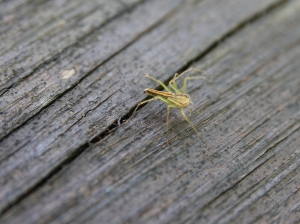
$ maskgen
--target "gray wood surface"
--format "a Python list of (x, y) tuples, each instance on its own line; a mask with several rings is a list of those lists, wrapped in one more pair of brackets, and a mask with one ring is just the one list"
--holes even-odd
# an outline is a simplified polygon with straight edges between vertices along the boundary
[[(0, 139), (0, 223), (300, 223), (300, 155), (300, 24), (300, 1), (267, 0), (185, 1), (181, 0), (115, 1), (0, 1), (0, 89)], [(169, 144), (167, 144), (166, 123), (166, 105), (161, 102), (152, 102), (139, 109), (132, 119), (123, 124), (138, 103), (146, 98), (143, 89), (148, 88), (163, 89), (155, 83), (141, 75), (146, 72), (168, 84), (175, 73), (191, 67), (196, 67), (213, 76), (212, 84), (199, 80), (188, 82), (188, 91), (194, 104), (190, 118), (208, 144), (203, 143), (176, 109), (171, 110)]]

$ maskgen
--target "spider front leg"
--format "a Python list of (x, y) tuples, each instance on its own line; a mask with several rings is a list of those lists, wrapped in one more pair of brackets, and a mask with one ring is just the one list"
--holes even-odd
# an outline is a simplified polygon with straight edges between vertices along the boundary
[(172, 92), (163, 82), (154, 78), (148, 74), (144, 74), (144, 76), (145, 76), (160, 84), (162, 86), (163, 86), (164, 89), (169, 92)]
[(187, 81), (193, 79), (203, 79), (207, 80), (211, 85), (211, 83), (206, 77), (202, 76), (198, 76), (194, 77), (186, 77), (184, 80), (182, 88), (182, 92), (185, 93), (186, 93), (186, 89)]
[(190, 68), (178, 75), (178, 73), (175, 73), (174, 78), (169, 82), (169, 86), (177, 92), (175, 93), (186, 93), (186, 90), (187, 80), (192, 79), (204, 79), (210, 82), (205, 76), (198, 76), (188, 77), (184, 79), (184, 81), (183, 85), (182, 90), (179, 90), (178, 86), (177, 88), (176, 80), (183, 76), (185, 74), (189, 72), (190, 71), (195, 71), (199, 72), (204, 73), (204, 72), (198, 69), (192, 67)]
[(201, 73), (205, 73), (203, 71), (192, 67), (186, 70), (180, 74), (178, 76), (177, 72), (174, 77), (174, 81), (175, 81), (179, 78), (182, 77), (182, 76), (190, 71), (196, 71)]
[(171, 81), (170, 79), (169, 86), (178, 94), (182, 94), (182, 93), (179, 89), (177, 85), (175, 80), (177, 79), (175, 78), (177, 73), (176, 73), (173, 79)]
[(129, 119), (127, 119), (127, 121), (125, 122), (127, 122), (132, 119), (132, 118), (136, 112), (139, 107), (144, 104), (158, 99), (159, 98), (154, 97), (153, 98), (140, 102), (136, 107)]

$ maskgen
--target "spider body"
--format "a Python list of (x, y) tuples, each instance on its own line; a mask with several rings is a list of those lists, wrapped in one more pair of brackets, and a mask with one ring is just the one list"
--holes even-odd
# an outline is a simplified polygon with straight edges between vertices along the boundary
[(169, 102), (168, 106), (171, 107), (175, 108), (178, 107), (183, 108), (188, 107), (191, 103), (191, 99), (189, 95), (187, 94), (178, 94), (170, 92), (160, 91), (148, 88), (143, 91), (149, 95), (154, 96), (152, 97), (160, 96), (169, 101)]

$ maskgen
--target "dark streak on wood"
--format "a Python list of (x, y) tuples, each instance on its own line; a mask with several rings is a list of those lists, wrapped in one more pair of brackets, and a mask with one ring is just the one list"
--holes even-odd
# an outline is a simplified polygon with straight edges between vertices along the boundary
[[(0, 63), (2, 95), (0, 99), (1, 132), (0, 171), (0, 197), (1, 223), (243, 223), (295, 223), (300, 221), (299, 203), (300, 165), (300, 87), (300, 56), (299, 1), (268, 0), (262, 1), (218, 0), (204, 1), (159, 0), (145, 1), (109, 1), (73, 1), (68, 4), (63, 1), (23, 1), (0, 2), (0, 32), (1, 44)], [(181, 71), (191, 66), (205, 69), (216, 77), (213, 83), (215, 89), (205, 83), (196, 81), (189, 83), (188, 89), (195, 105), (191, 119), (211, 147), (210, 151), (174, 109), (171, 115), (170, 145), (166, 145), (165, 114), (165, 105), (154, 102), (141, 108), (133, 119), (118, 127), (119, 120), (128, 118), (133, 109), (144, 97), (142, 90), (147, 87), (159, 89), (152, 81), (140, 77), (145, 71), (167, 83), (175, 72)]]

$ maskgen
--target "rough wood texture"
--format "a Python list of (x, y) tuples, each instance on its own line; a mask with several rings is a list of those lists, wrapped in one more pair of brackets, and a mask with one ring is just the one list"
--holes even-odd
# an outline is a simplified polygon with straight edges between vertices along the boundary
[[(1, 95), (0, 208), (1, 212), (0, 223), (255, 223), (300, 223), (300, 154), (300, 56), (300, 4), (299, 0), (289, 1), (269, 0), (185, 1), (181, 0), (115, 1), (29, 1), (0, 2), (1, 19), (0, 29)], [(156, 83), (141, 76), (145, 71), (167, 83), (175, 72), (183, 70), (191, 66), (202, 69), (216, 77), (211, 84), (201, 81), (189, 82), (188, 90), (195, 104), (190, 118), (207, 142), (210, 149), (199, 138), (176, 110), (172, 110), (170, 118), (170, 140), (167, 146), (165, 124), (166, 106), (159, 102), (153, 102), (140, 109), (134, 118), (118, 127), (118, 120), (122, 122), (145, 96), (142, 92), (147, 87), (160, 88)]]

